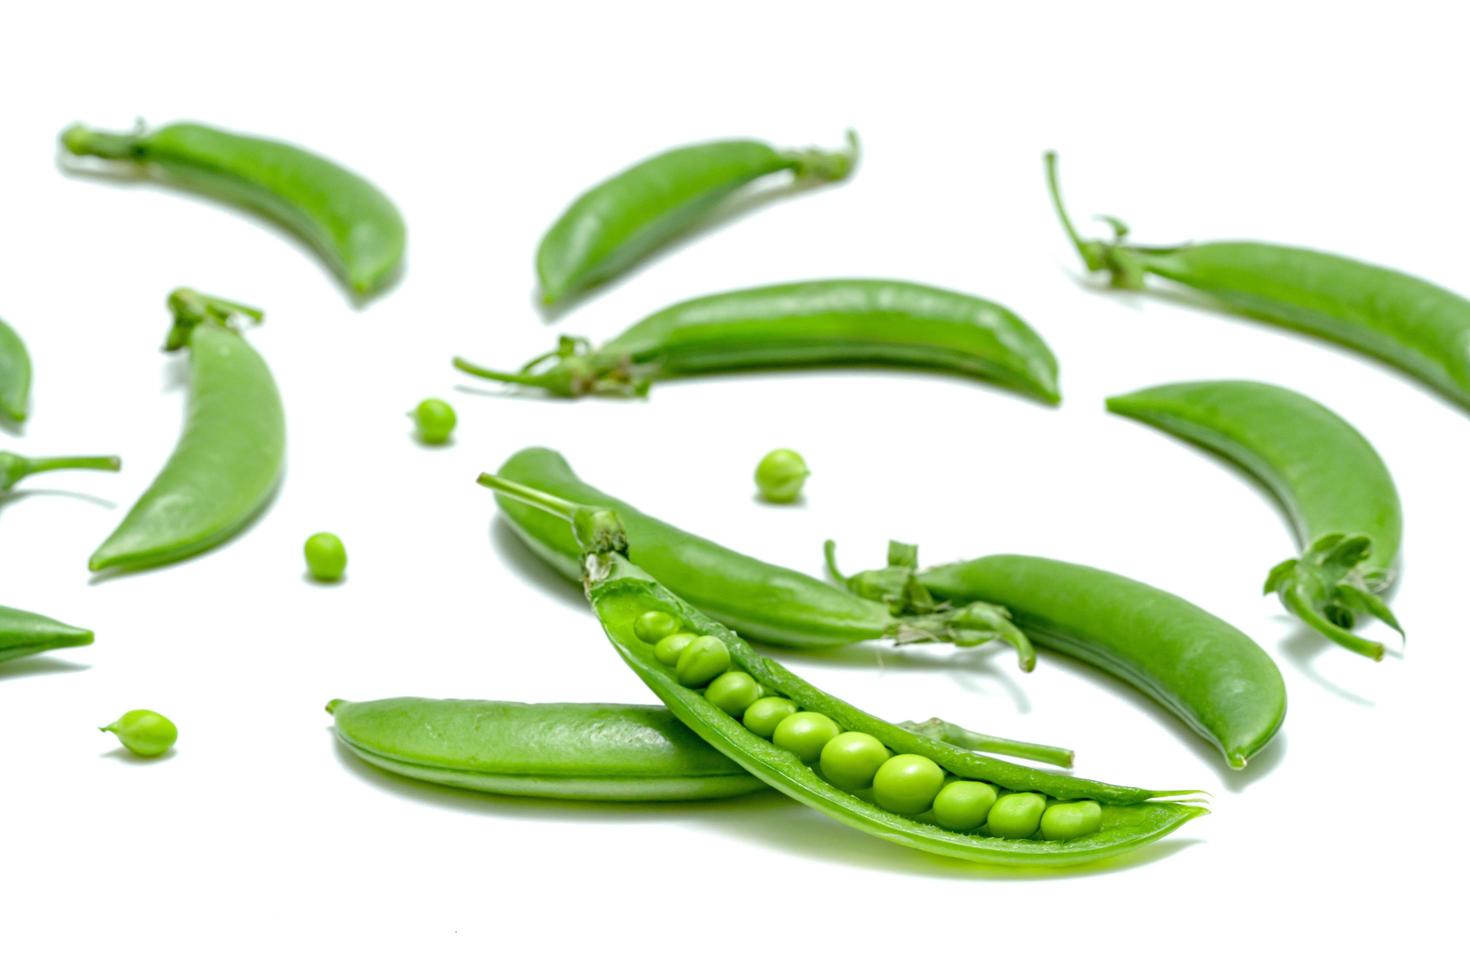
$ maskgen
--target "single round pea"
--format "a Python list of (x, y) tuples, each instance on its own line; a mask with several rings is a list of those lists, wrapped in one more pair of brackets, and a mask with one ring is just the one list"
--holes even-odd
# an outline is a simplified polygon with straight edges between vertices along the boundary
[(684, 686), (694, 688), (701, 687), (730, 669), (731, 658), (728, 649), (723, 641), (714, 636), (699, 636), (689, 643), (679, 656), (675, 668), (677, 680)]
[(826, 779), (840, 788), (852, 791), (865, 789), (872, 785), (875, 774), (891, 754), (879, 739), (865, 732), (849, 731), (835, 736), (823, 746), (820, 757), (821, 772)]
[(1002, 795), (990, 809), (987, 822), (987, 829), (992, 835), (1008, 838), (1029, 838), (1035, 834), (1046, 806), (1046, 799), (1041, 793), (1019, 792)]
[(801, 455), (791, 449), (776, 449), (766, 454), (760, 461), (755, 472), (755, 479), (760, 496), (771, 503), (791, 503), (799, 497), (810, 471)]
[(435, 398), (423, 399), (416, 407), (411, 414), (415, 423), (419, 440), (428, 445), (442, 445), (448, 441), (457, 423), (455, 410), (445, 401)]
[(794, 753), (805, 763), (810, 764), (818, 760), (825, 746), (841, 732), (840, 726), (831, 718), (818, 712), (799, 711), (781, 720), (773, 732), (772, 741), (776, 745)]
[(1067, 840), (1096, 832), (1100, 828), (1102, 816), (1101, 806), (1096, 801), (1084, 800), (1052, 804), (1042, 815), (1040, 822), (1041, 835), (1048, 840)]
[(771, 738), (781, 721), (797, 712), (797, 708), (793, 702), (782, 697), (768, 696), (757, 699), (747, 708), (742, 717), (742, 722), (748, 730), (764, 738)]
[(127, 750), (137, 756), (148, 758), (160, 756), (166, 752), (175, 744), (178, 732), (174, 723), (159, 713), (145, 709), (135, 709), (125, 713), (110, 725), (99, 727), (101, 731), (114, 733)]
[(656, 644), (663, 639), (676, 633), (681, 625), (679, 620), (673, 614), (660, 610), (649, 610), (640, 615), (634, 623), (634, 634), (645, 643)]
[(335, 582), (341, 579), (345, 571), (347, 556), (344, 544), (337, 535), (326, 532), (311, 535), (305, 542), (304, 551), (309, 574), (313, 579), (323, 582)]
[(944, 783), (945, 774), (943, 769), (927, 757), (913, 754), (899, 754), (889, 759), (880, 766), (874, 777), (873, 785), (875, 802), (882, 808), (895, 813), (910, 815), (919, 814), (929, 809)]
[(740, 717), (748, 707), (762, 696), (763, 690), (750, 674), (741, 671), (729, 671), (712, 680), (705, 692), (705, 698), (731, 716)]
[(654, 656), (661, 663), (669, 667), (675, 667), (682, 652), (699, 636), (691, 633), (679, 632), (667, 636), (657, 641), (654, 647)]
[(997, 799), (995, 788), (986, 782), (958, 780), (946, 784), (940, 790), (933, 803), (934, 816), (937, 823), (944, 828), (955, 831), (972, 831), (983, 824)]

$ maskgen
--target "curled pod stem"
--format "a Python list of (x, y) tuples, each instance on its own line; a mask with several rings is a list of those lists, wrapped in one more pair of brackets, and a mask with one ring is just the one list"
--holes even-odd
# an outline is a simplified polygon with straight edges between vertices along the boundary
[(1055, 355), (1037, 333), (1012, 311), (988, 300), (927, 285), (891, 280), (816, 280), (738, 290), (691, 299), (652, 314), (597, 348), (582, 339), (563, 336), (555, 350), (538, 356), (515, 371), (500, 371), (455, 357), (454, 367), (479, 378), (540, 390), (555, 396), (641, 396), (659, 380), (717, 373), (809, 367), (872, 365), (933, 370), (989, 380), (1050, 405), (1060, 402)]
[(7, 607), (0, 607), (0, 662), (58, 649), (90, 645), (95, 640), (92, 631), (69, 625), (39, 614)]
[(586, 191), (563, 213), (541, 239), (535, 260), (543, 304), (551, 307), (619, 275), (698, 224), (709, 213), (752, 182), (780, 172), (789, 172), (797, 182), (820, 183), (844, 180), (852, 171), (859, 155), (857, 135), (849, 129), (846, 148), (835, 151), (819, 149), (782, 150), (754, 140), (717, 141), (676, 148), (646, 159)]
[[(757, 656), (738, 635), (678, 598), (617, 549), (607, 551), (588, 550), (583, 556), (584, 590), (607, 636), (624, 660), (683, 724), (753, 775), (797, 801), (867, 833), (898, 844), (971, 861), (1041, 867), (1076, 864), (1120, 854), (1167, 835), (1206, 811), (1202, 807), (1165, 799), (1189, 794), (1115, 785), (1002, 761), (883, 721), (816, 688), (773, 661)], [(802, 726), (801, 749), (784, 746), (781, 723), (769, 741), (697, 690), (704, 683), (687, 675), (682, 657), (677, 669), (660, 661), (649, 643), (639, 637), (637, 624), (652, 612), (670, 617), (706, 643), (700, 652), (717, 651), (728, 668), (749, 674), (770, 696), (787, 700), (797, 711), (785, 720)], [(1097, 819), (1089, 829), (1057, 839), (1035, 840), (1035, 828), (1013, 832), (992, 822), (988, 832), (954, 830), (921, 819), (946, 774), (1037, 798), (1026, 801), (1043, 810), (1049, 801), (1088, 801)], [(809, 735), (822, 729), (866, 734), (896, 756), (890, 761), (909, 767), (931, 786), (926, 794), (902, 773), (905, 792), (885, 806), (880, 772), (872, 799), (827, 780), (813, 764)], [(520, 495), (527, 489), (486, 473), (480, 482), (505, 495)], [(553, 505), (556, 515), (576, 520), (581, 506), (562, 501)], [(545, 494), (522, 497), (533, 506), (547, 505)], [(618, 518), (603, 509), (595, 523), (610, 524)], [(923, 798), (911, 799), (917, 788)]]
[(174, 320), (165, 349), (190, 351), (189, 407), (183, 431), (163, 469), (106, 541), (91, 555), (90, 570), (135, 570), (173, 562), (212, 548), (242, 529), (265, 506), (279, 481), (284, 461), (285, 435), (284, 412), (277, 387), (265, 361), (239, 334), (240, 322), (258, 322), (264, 314), (254, 308), (180, 288), (168, 298)]
[(1341, 646), (1376, 660), (1383, 656), (1383, 645), (1350, 632), (1359, 616), (1376, 617), (1403, 635), (1402, 628), (1382, 596), (1394, 579), (1402, 537), (1402, 508), (1392, 476), (1376, 450), (1352, 425), (1316, 401), (1288, 389), (1258, 382), (1226, 380), (1162, 385), (1107, 399), (1110, 412), (1137, 420), (1226, 458), (1269, 490), (1288, 516), (1303, 552), (1275, 566), (1267, 577), (1264, 592), (1277, 594), (1288, 611)]
[(111, 472), (119, 472), (122, 460), (114, 456), (82, 456), (28, 457), (0, 450), (0, 493), (11, 489), (21, 480), (34, 474), (61, 470), (87, 470)]
[(29, 398), (32, 375), (32, 367), (28, 352), (21, 338), (4, 320), (0, 320), (0, 413), (16, 423), (24, 422), (28, 416)]
[(356, 296), (367, 297), (391, 283), (401, 265), (407, 239), (403, 219), (394, 205), (377, 187), (342, 166), (296, 146), (272, 140), (233, 133), (194, 123), (177, 123), (157, 129), (121, 133), (101, 132), (76, 124), (61, 135), (61, 144), (71, 155), (132, 163), (179, 186), (242, 206), (276, 221), (296, 234), (322, 256)]

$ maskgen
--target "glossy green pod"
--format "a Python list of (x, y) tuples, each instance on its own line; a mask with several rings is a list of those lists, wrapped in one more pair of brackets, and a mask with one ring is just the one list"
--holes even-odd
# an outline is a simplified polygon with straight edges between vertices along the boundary
[[(758, 778), (790, 797), (851, 826), (894, 843), (969, 861), (1041, 867), (1084, 863), (1124, 853), (1166, 835), (1205, 811), (1201, 807), (1160, 798), (1186, 794), (1114, 785), (1007, 762), (934, 739), (906, 727), (887, 723), (815, 688), (775, 662), (757, 655), (738, 635), (675, 596), (627, 557), (628, 537), (614, 512), (577, 504), (483, 473), (481, 484), (552, 512), (570, 523), (583, 550), (584, 589), (604, 631), (627, 664), (687, 727)], [(684, 670), (660, 662), (651, 643), (640, 637), (637, 624), (651, 612), (662, 612), (687, 631), (717, 642), (726, 652), (729, 668), (750, 674), (769, 695), (789, 699), (799, 711), (821, 714), (843, 731), (868, 733), (895, 754), (920, 756), (954, 777), (985, 782), (1014, 792), (1037, 792), (1055, 800), (1092, 800), (1101, 805), (1102, 820), (1098, 829), (1067, 840), (1043, 840), (952, 831), (926, 821), (887, 810), (859, 792), (839, 788), (793, 752), (755, 733), (681, 678)]]
[[(862, 597), (811, 576), (755, 559), (657, 520), (581, 481), (561, 455), (550, 449), (529, 448), (512, 455), (498, 471), (503, 478), (578, 504), (602, 506), (618, 511), (629, 531), (633, 559), (662, 581), (673, 582), (682, 597), (753, 640), (793, 648), (827, 649), (885, 637), (907, 642), (944, 640), (968, 646), (998, 638), (1016, 647), (1024, 670), (1034, 664), (1034, 654), (1024, 636), (1008, 624), (1003, 611), (978, 603), (964, 609), (895, 616), (885, 604)], [(537, 554), (573, 582), (581, 579), (579, 546), (564, 520), (502, 494), (496, 500), (515, 533)]]
[(28, 414), (32, 367), (27, 350), (21, 338), (4, 320), (0, 318), (0, 413), (15, 423), (24, 422)]
[(91, 631), (62, 623), (45, 616), (8, 607), (0, 607), (0, 662), (58, 649), (91, 645), (95, 636)]
[(560, 397), (643, 394), (653, 382), (669, 378), (760, 369), (868, 365), (927, 369), (989, 380), (1052, 405), (1060, 402), (1055, 356), (1038, 334), (1008, 308), (980, 298), (935, 287), (901, 281), (853, 279), (798, 282), (739, 290), (692, 299), (654, 313), (604, 344), (593, 348), (585, 340), (563, 337), (559, 349), (530, 361), (517, 372), (496, 371), (456, 357), (454, 366), (479, 378), (537, 388)]
[(1210, 297), (1223, 308), (1262, 321), (1320, 337), (1373, 356), (1425, 382), (1462, 406), (1470, 409), (1470, 299), (1405, 273), (1324, 252), (1249, 241), (1223, 241), (1165, 247), (1133, 246), (1126, 242), (1127, 226), (1109, 218), (1117, 237), (1112, 242), (1082, 239), (1063, 209), (1057, 184), (1055, 154), (1047, 154), (1046, 163), (1052, 199), (1066, 231), (1089, 271), (1110, 273), (1112, 286), (1143, 290), (1148, 275), (1156, 275)]
[(1107, 399), (1108, 411), (1143, 422), (1221, 455), (1246, 471), (1272, 492), (1292, 522), (1303, 554), (1278, 564), (1267, 577), (1266, 592), (1277, 593), (1288, 610), (1340, 645), (1378, 660), (1383, 656), (1382, 645), (1348, 632), (1359, 614), (1375, 615), (1397, 630), (1400, 625), (1378, 594), (1392, 583), (1402, 537), (1403, 517), (1397, 490), (1385, 464), (1369, 442), (1350, 424), (1318, 402), (1288, 389), (1253, 381), (1208, 381), (1158, 386)]
[(194, 123), (177, 123), (157, 129), (122, 133), (99, 132), (79, 125), (64, 131), (60, 142), (71, 155), (130, 162), (147, 168), (175, 184), (261, 213), (289, 229), (319, 253), (357, 296), (369, 296), (392, 281), (402, 262), (407, 237), (403, 220), (395, 206), (380, 190), (360, 176), (307, 150), (278, 141), (233, 133)]
[(88, 566), (93, 572), (114, 569), (128, 571), (169, 563), (212, 548), (240, 530), (264, 507), (278, 483), (283, 469), (285, 442), (284, 412), (279, 392), (265, 361), (242, 337), (233, 324), (239, 319), (260, 321), (260, 311), (186, 290), (177, 290), (168, 301), (176, 319), (166, 349), (188, 348), (190, 360), (188, 410), (182, 434), (162, 470), (115, 530), (92, 555)]
[(361, 759), (376, 767), (422, 781), (494, 794), (578, 800), (621, 801), (662, 801), (720, 799), (762, 790), (765, 785), (698, 738), (663, 708), (615, 704), (529, 704), (520, 702), (394, 698), (364, 702), (334, 700), (328, 705), (339, 741)]
[(543, 304), (553, 305), (620, 274), (693, 227), (713, 209), (755, 180), (784, 171), (798, 181), (825, 182), (846, 179), (857, 160), (856, 134), (848, 132), (849, 145), (845, 151), (783, 150), (755, 140), (723, 140), (676, 148), (642, 161), (587, 190), (562, 214), (542, 238), (535, 259)]

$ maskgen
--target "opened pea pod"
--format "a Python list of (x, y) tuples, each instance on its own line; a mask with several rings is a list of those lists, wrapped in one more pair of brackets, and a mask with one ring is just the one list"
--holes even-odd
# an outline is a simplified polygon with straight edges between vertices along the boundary
[[(623, 659), (683, 724), (757, 778), (794, 799), (855, 828), (905, 846), (972, 861), (1040, 867), (1082, 863), (1120, 854), (1167, 835), (1206, 811), (1200, 806), (1163, 799), (1187, 794), (1120, 786), (1023, 766), (950, 745), (878, 719), (815, 688), (771, 660), (757, 656), (738, 635), (675, 596), (629, 559), (627, 535), (613, 511), (580, 505), (484, 473), (479, 482), (500, 493), (543, 508), (570, 523), (583, 550), (584, 588), (607, 636)], [(659, 655), (659, 645), (680, 634), (690, 637), (676, 658)], [(739, 698), (721, 687), (742, 687)]]
[(1264, 592), (1277, 594), (1286, 609), (1313, 629), (1347, 649), (1377, 660), (1383, 656), (1383, 645), (1351, 632), (1359, 616), (1374, 616), (1403, 635), (1401, 627), (1382, 596), (1394, 580), (1404, 521), (1397, 491), (1386, 465), (1370, 443), (1350, 424), (1320, 403), (1289, 389), (1254, 381), (1210, 381), (1162, 385), (1107, 400), (1109, 411), (1140, 421), (1211, 451), (1236, 464), (1270, 490), (1290, 518), (1302, 552), (1270, 569)]
[(536, 358), (510, 373), (456, 358), (456, 368), (479, 378), (540, 390), (559, 397), (643, 395), (657, 380), (759, 369), (872, 365), (933, 370), (988, 380), (1048, 404), (1060, 402), (1055, 356), (1039, 335), (1008, 308), (974, 296), (911, 282), (855, 279), (797, 282), (745, 289), (695, 298), (656, 312), (598, 347), (578, 338), (563, 337), (557, 349)]
[(620, 274), (690, 229), (742, 189), (762, 178), (785, 172), (798, 182), (821, 183), (845, 180), (857, 161), (857, 136), (849, 130), (846, 150), (783, 150), (755, 140), (721, 140), (676, 148), (642, 161), (584, 192), (557, 220), (542, 238), (535, 258), (542, 302), (550, 307)]

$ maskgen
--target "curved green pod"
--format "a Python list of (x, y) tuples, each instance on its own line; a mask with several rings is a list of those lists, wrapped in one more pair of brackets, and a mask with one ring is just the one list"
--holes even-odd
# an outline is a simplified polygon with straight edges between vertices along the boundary
[(538, 247), (536, 265), (543, 304), (553, 305), (617, 276), (690, 229), (717, 206), (754, 181), (776, 173), (789, 172), (795, 180), (820, 183), (844, 180), (854, 167), (858, 153), (856, 135), (849, 130), (847, 149), (840, 151), (778, 149), (756, 140), (722, 140), (675, 148), (642, 161), (589, 189), (574, 201), (545, 234)]
[(68, 625), (42, 615), (13, 608), (0, 606), (0, 662), (58, 649), (90, 645), (95, 640), (92, 631)]
[(212, 548), (235, 534), (263, 508), (280, 480), (284, 461), (285, 439), (284, 412), (278, 389), (266, 363), (232, 325), (239, 319), (258, 322), (263, 316), (259, 311), (189, 290), (176, 290), (168, 300), (175, 319), (166, 350), (188, 349), (190, 358), (188, 412), (182, 433), (163, 469), (106, 541), (92, 555), (88, 566), (93, 572), (114, 569), (129, 571), (169, 563)]
[(517, 372), (496, 371), (456, 357), (455, 367), (480, 378), (537, 388), (556, 396), (641, 395), (656, 381), (679, 377), (760, 369), (868, 365), (926, 369), (985, 379), (1052, 405), (1060, 402), (1055, 356), (1038, 334), (1010, 310), (988, 300), (931, 286), (899, 281), (854, 279), (798, 282), (746, 289), (695, 298), (656, 312), (599, 347), (577, 338), (563, 337), (557, 350), (530, 361)]
[(1155, 275), (1207, 295), (1223, 308), (1262, 321), (1320, 337), (1373, 356), (1421, 380), (1464, 407), (1470, 408), (1470, 300), (1406, 273), (1319, 251), (1248, 241), (1223, 241), (1165, 247), (1132, 246), (1126, 242), (1127, 225), (1109, 218), (1117, 237), (1111, 242), (1082, 239), (1064, 211), (1057, 184), (1055, 154), (1048, 153), (1046, 161), (1052, 199), (1066, 231), (1090, 272), (1108, 272), (1115, 288), (1143, 289), (1147, 275)]
[(421, 781), (501, 795), (601, 801), (663, 801), (721, 799), (762, 790), (765, 785), (705, 743), (662, 708), (635, 705), (566, 703), (538, 704), (496, 701), (393, 698), (364, 702), (334, 700), (328, 705), (339, 741), (361, 759), (373, 766)]
[(100, 132), (76, 124), (61, 135), (62, 146), (72, 155), (135, 163), (179, 186), (261, 213), (286, 227), (319, 253), (355, 294), (364, 298), (380, 290), (394, 278), (402, 262), (407, 235), (402, 217), (389, 198), (365, 179), (335, 163), (296, 146), (259, 137), (238, 134), (195, 123), (176, 123), (156, 129), (122, 133)]
[(1240, 769), (1269, 742), (1284, 721), (1287, 692), (1279, 670), (1269, 656), (1243, 632), (1179, 596), (1111, 572), (1056, 560), (1020, 555), (997, 555), (915, 571), (916, 561), (846, 578), (849, 587), (861, 593), (887, 587), (894, 576), (909, 576), (935, 598), (956, 603), (983, 601), (1005, 606), (1016, 624), (1038, 645), (1094, 665), (1146, 693), (1220, 750), (1230, 767)]
[(0, 318), (0, 413), (16, 423), (24, 422), (28, 415), (30, 389), (32, 376), (32, 367), (28, 352), (21, 338), (4, 320)]
[(1316, 630), (1350, 650), (1381, 660), (1383, 646), (1349, 632), (1359, 614), (1376, 616), (1398, 631), (1400, 625), (1378, 594), (1391, 585), (1401, 543), (1403, 518), (1398, 494), (1389, 471), (1370, 443), (1350, 424), (1318, 402), (1288, 389), (1253, 381), (1210, 381), (1162, 385), (1107, 399), (1108, 411), (1143, 422), (1221, 455), (1254, 476), (1274, 494), (1292, 522), (1303, 554), (1276, 565), (1267, 578), (1265, 592), (1278, 594), (1286, 608)]
[[(905, 642), (939, 640), (972, 645), (999, 638), (1016, 647), (1024, 669), (1030, 669), (1035, 657), (1023, 634), (1010, 625), (1003, 611), (980, 603), (945, 612), (931, 610), (896, 617), (885, 604), (858, 596), (808, 575), (754, 559), (657, 520), (581, 481), (561, 455), (550, 449), (527, 448), (511, 456), (498, 471), (501, 477), (579, 504), (616, 509), (628, 529), (633, 559), (662, 581), (673, 582), (683, 598), (754, 640), (792, 648), (832, 648), (885, 637)], [(497, 495), (497, 502), (516, 534), (539, 556), (569, 580), (580, 581), (580, 549), (566, 521), (505, 495)]]
[[(815, 688), (775, 662), (756, 655), (738, 635), (675, 596), (626, 556), (627, 537), (612, 511), (576, 505), (484, 473), (481, 483), (501, 493), (517, 495), (530, 504), (557, 509), (573, 525), (584, 550), (584, 588), (605, 632), (626, 663), (685, 726), (771, 787), (848, 825), (894, 843), (969, 861), (1042, 867), (1076, 864), (1115, 856), (1166, 835), (1205, 811), (1202, 807), (1160, 799), (1185, 793), (1120, 786), (1006, 762), (930, 738), (905, 727), (887, 723)], [(687, 678), (683, 660), (674, 668), (660, 661), (653, 645), (640, 637), (638, 623), (653, 612), (664, 613), (684, 629), (712, 641), (724, 651), (726, 668), (749, 674), (768, 696), (788, 699), (798, 711), (823, 715), (843, 731), (867, 733), (893, 753), (924, 758), (950, 777), (989, 784), (1007, 792), (1044, 794), (1049, 801), (1088, 800), (1100, 804), (1101, 822), (1096, 829), (1062, 841), (947, 829), (925, 820), (923, 811), (909, 816), (884, 808), (864, 791), (841, 789), (789, 749), (760, 735), (717, 705), (700, 690), (704, 682)]]

